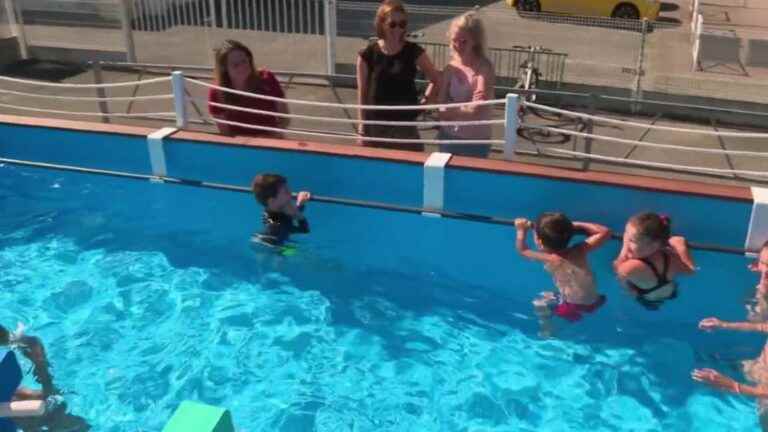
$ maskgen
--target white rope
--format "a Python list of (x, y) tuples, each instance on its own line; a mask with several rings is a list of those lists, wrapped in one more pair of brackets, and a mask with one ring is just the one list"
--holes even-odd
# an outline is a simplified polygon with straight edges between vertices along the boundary
[(331, 103), (312, 101), (288, 99), (256, 94), (223, 87), (190, 78), (184, 78), (188, 82), (221, 91), (225, 92), (258, 99), (268, 100), (290, 104), (307, 105), (314, 106), (353, 109), (392, 110), (429, 110), (445, 108), (454, 108), (468, 106), (481, 106), (502, 104), (506, 103), (506, 99), (501, 99), (482, 101), (476, 101), (461, 103), (440, 104), (426, 105), (399, 105), (395, 106), (387, 105), (363, 105), (349, 104)]
[(604, 156), (554, 148), (549, 148), (543, 151), (544, 153), (553, 152), (588, 158), (602, 161), (623, 163), (649, 167), (673, 169), (695, 172), (705, 172), (719, 174), (748, 175), (763, 177), (768, 177), (768, 172), (724, 169), (680, 165), (646, 161), (642, 161), (626, 159), (615, 157)]
[(647, 124), (615, 119), (599, 116), (565, 110), (529, 102), (524, 102), (524, 106), (529, 106), (533, 108), (560, 114), (592, 120), (610, 124), (633, 126), (634, 127), (661, 130), (675, 132), (689, 133), (714, 136), (719, 136), (741, 138), (768, 138), (768, 133), (721, 132), (696, 129), (680, 128), (654, 124)]
[(675, 145), (671, 144), (662, 144), (650, 142), (631, 140), (619, 138), (597, 135), (557, 128), (540, 125), (526, 124), (521, 124), (521, 127), (526, 128), (545, 130), (561, 134), (568, 135), (577, 136), (585, 138), (591, 138), (599, 140), (613, 142), (641, 147), (659, 148), (677, 150), (716, 154), (723, 154), (743, 156), (768, 157), (768, 152), (760, 152), (720, 149), (713, 149)]
[(0, 89), (0, 93), (27, 97), (44, 98), (66, 100), (97, 101), (125, 101), (148, 100), (171, 99), (174, 97), (172, 94), (162, 95), (140, 96), (128, 97), (107, 97), (103, 98), (97, 97), (88, 97), (68, 96), (50, 95), (36, 94), (20, 92), (4, 89)]
[(92, 88), (109, 88), (130, 86), (137, 85), (144, 85), (162, 82), (170, 81), (172, 77), (163, 77), (140, 81), (125, 82), (104, 84), (79, 84), (55, 83), (40, 81), (24, 80), (0, 75), (0, 81), (5, 81), (23, 84), (45, 86), (77, 89)]
[(504, 144), (504, 140), (447, 140), (425, 139), (375, 138), (377, 137), (367, 137), (355, 135), (341, 135), (318, 132), (313, 132), (302, 130), (295, 130), (248, 124), (219, 119), (214, 117), (205, 117), (205, 119), (218, 123), (259, 130), (281, 133), (306, 135), (332, 138), (337, 139), (339, 138), (351, 140), (359, 140), (375, 142), (383, 142), (411, 144), (415, 144), (419, 143), (426, 144), (454, 144), (477, 145)]
[(153, 116), (171, 116), (175, 117), (175, 112), (161, 112), (139, 113), (112, 113), (82, 112), (65, 111), (46, 109), (42, 109), (27, 107), (5, 104), (0, 103), (0, 107), (27, 111), (60, 114), (89, 116), (108, 117), (130, 117)]
[(363, 120), (343, 118), (334, 118), (282, 113), (278, 112), (246, 108), (237, 106), (212, 102), (202, 98), (193, 98), (190, 100), (203, 103), (207, 103), (212, 106), (257, 114), (269, 115), (282, 118), (292, 118), (308, 120), (323, 121), (331, 123), (354, 124), (397, 126), (458, 126), (481, 125), (490, 125), (505, 124), (505, 120), (501, 119), (495, 120), (463, 121), (394, 121), (372, 120)]

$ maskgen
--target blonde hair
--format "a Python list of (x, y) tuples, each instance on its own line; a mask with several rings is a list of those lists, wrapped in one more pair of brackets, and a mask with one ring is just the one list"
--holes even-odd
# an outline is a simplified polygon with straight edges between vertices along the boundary
[(483, 60), (488, 60), (486, 53), (486, 35), (483, 23), (482, 22), (475, 12), (467, 12), (453, 19), (449, 28), (448, 37), (450, 38), (458, 31), (465, 31), (472, 39), (474, 43), (474, 53)]
[[(407, 17), (407, 15), (404, 4), (399, 0), (384, 0), (379, 7), (376, 14), (374, 22), (375, 26), (376, 34), (378, 38), (384, 38), (385, 36), (384, 30), (386, 21), (393, 12), (398, 12)], [(405, 38), (405, 32), (403, 32), (403, 38)]]

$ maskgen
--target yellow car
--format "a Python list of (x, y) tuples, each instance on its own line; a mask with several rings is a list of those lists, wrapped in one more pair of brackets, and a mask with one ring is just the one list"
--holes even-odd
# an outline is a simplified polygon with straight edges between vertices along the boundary
[(601, 16), (626, 19), (647, 19), (653, 22), (658, 16), (661, 4), (661, 0), (506, 0), (507, 4), (523, 12), (546, 12), (590, 16)]

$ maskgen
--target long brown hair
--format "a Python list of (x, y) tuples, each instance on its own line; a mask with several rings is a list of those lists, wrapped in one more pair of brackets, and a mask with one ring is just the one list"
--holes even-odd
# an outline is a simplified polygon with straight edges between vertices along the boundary
[[(379, 38), (384, 38), (385, 36), (384, 30), (386, 21), (393, 12), (398, 12), (407, 17), (407, 13), (404, 4), (399, 0), (384, 0), (379, 7), (376, 14), (374, 22), (377, 36)], [(406, 33), (403, 31), (403, 38), (405, 38)]]
[[(251, 69), (251, 74), (247, 81), (248, 86), (247, 91), (256, 92), (260, 87), (259, 81), (255, 66), (252, 52), (248, 47), (236, 40), (228, 39), (222, 44), (215, 51), (214, 83), (219, 86), (229, 88), (233, 88), (232, 82), (228, 72), (228, 58), (230, 53), (238, 50), (243, 52), (248, 59)], [(238, 96), (230, 93), (222, 92), (222, 96), (224, 103), (231, 104)]]

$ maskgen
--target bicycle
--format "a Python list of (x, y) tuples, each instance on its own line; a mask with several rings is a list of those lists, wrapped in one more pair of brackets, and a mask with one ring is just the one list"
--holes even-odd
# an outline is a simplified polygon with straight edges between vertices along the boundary
[[(538, 46), (521, 46), (517, 45), (512, 48), (527, 51), (528, 55), (527, 59), (521, 63), (518, 82), (515, 88), (519, 92), (524, 103), (518, 109), (519, 124), (524, 124), (524, 120), (527, 114), (532, 114), (540, 119), (554, 123), (546, 126), (560, 128), (575, 126), (575, 131), (582, 132), (588, 127), (581, 118), (565, 117), (559, 114), (541, 111), (533, 107), (525, 105), (525, 102), (536, 103), (538, 86), (541, 73), (537, 66), (539, 54), (552, 52), (552, 50)], [(569, 142), (572, 136), (539, 128), (527, 128), (522, 126), (517, 129), (517, 135), (534, 143), (540, 142), (550, 144), (563, 144)]]

